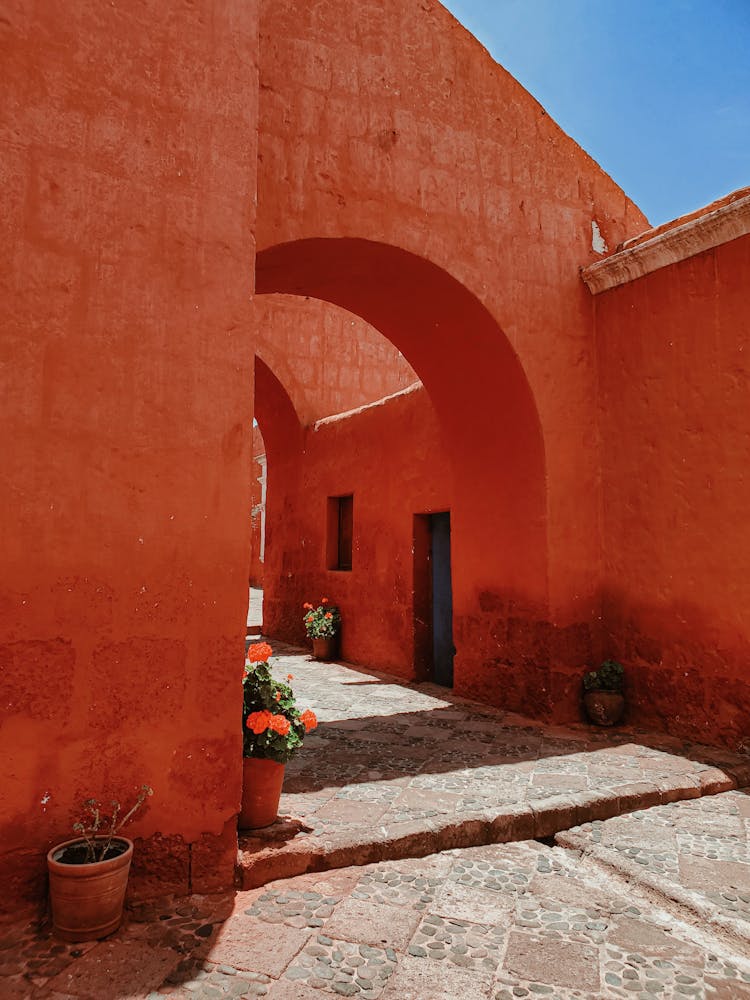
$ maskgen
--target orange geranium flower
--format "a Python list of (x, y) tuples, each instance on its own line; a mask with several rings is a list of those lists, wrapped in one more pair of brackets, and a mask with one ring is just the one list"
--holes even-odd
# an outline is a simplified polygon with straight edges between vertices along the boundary
[(322, 599), (321, 597), (321, 604), (326, 604), (328, 603), (328, 599), (327, 597), (323, 597)]
[(333, 618), (333, 614), (330, 612), (326, 612), (324, 616), (326, 619), (330, 619), (329, 620)]
[(311, 610), (313, 609), (313, 605), (306, 601), (303, 605), (303, 609), (306, 610)]
[(280, 691), (277, 691), (274, 696), (276, 701), (278, 702), (280, 701), (282, 696)]
[(261, 734), (271, 727), (271, 721), (274, 717), (270, 712), (266, 710), (251, 713), (248, 717), (246, 723), (246, 727), (250, 729), (257, 735)]
[(274, 714), (270, 716), (269, 728), (279, 734), (285, 736), (289, 733), (290, 727), (290, 721), (283, 715)]
[(315, 713), (308, 709), (300, 714), (300, 720), (303, 724), (307, 733), (317, 727), (317, 719)]
[(251, 644), (247, 652), (247, 659), (252, 663), (264, 663), (268, 661), (273, 652), (271, 646), (267, 643)]
[(287, 676), (287, 680), (290, 681), (291, 681), (294, 679), (293, 675), (289, 674)]

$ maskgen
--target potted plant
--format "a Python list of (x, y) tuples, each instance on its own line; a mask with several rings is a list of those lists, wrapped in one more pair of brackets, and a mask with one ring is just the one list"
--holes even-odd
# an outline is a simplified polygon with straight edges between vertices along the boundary
[(283, 781), (285, 765), (301, 747), (306, 733), (317, 727), (317, 719), (310, 709), (301, 713), (297, 710), (294, 693), (288, 682), (294, 678), (287, 674), (287, 684), (274, 679), (268, 662), (273, 651), (266, 642), (249, 646), (243, 677), (243, 791), (239, 825), (241, 829), (256, 829), (271, 825), (276, 820)]
[(583, 677), (584, 702), (590, 721), (600, 726), (612, 726), (620, 721), (625, 710), (624, 688), (624, 668), (619, 662), (612, 660), (605, 660), (597, 670), (588, 673)]
[(341, 615), (339, 609), (335, 606), (330, 604), (327, 598), (323, 597), (319, 605), (315, 607), (309, 603), (302, 605), (305, 612), (303, 620), (307, 635), (312, 640), (313, 650), (313, 656), (317, 659), (327, 661), (334, 659), (338, 652), (338, 640), (341, 624)]
[(54, 935), (62, 940), (76, 942), (98, 939), (113, 933), (121, 923), (130, 865), (133, 854), (133, 841), (118, 834), (154, 791), (147, 785), (142, 785), (132, 808), (120, 819), (121, 804), (113, 799), (107, 812), (95, 798), (82, 803), (82, 816), (71, 828), (78, 836), (55, 846), (47, 853), (47, 860)]

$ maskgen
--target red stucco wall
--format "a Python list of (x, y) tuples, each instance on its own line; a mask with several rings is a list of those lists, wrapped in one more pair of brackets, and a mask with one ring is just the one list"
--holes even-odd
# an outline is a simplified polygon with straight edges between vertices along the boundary
[[(354, 409), (397, 392), (417, 382), (417, 375), (395, 346), (380, 333), (356, 315), (320, 300), (283, 295), (258, 295), (253, 302), (253, 322), (256, 327), (256, 349), (258, 357), (268, 361), (289, 397), (301, 424), (307, 426), (322, 418)], [(260, 560), (262, 527), (261, 492), (258, 477), (261, 473), (261, 466), (256, 462), (251, 473), (253, 496), (251, 582), (256, 586), (263, 586), (263, 564)], [(254, 456), (264, 455), (265, 447), (257, 427), (254, 433)], [(285, 541), (292, 547), (297, 543), (292, 536)]]
[[(305, 644), (302, 603), (326, 597), (340, 606), (344, 621), (341, 650), (343, 657), (411, 679), (414, 675), (413, 514), (451, 509), (452, 479), (432, 406), (423, 388), (366, 408), (351, 416), (332, 419), (301, 430), (296, 454), (285, 447), (285, 459), (279, 462), (269, 441), (269, 481), (267, 515), (267, 561), (265, 569), (264, 631)], [(350, 494), (354, 497), (352, 571), (338, 571), (326, 569), (326, 498)], [(285, 403), (281, 384), (269, 384), (259, 375), (257, 397), (259, 420), (278, 426)]]
[(598, 295), (595, 300), (601, 391), (600, 407), (603, 448), (604, 591), (609, 650), (627, 663), (633, 719), (710, 742), (736, 742), (750, 738), (750, 519), (750, 405), (750, 301), (747, 277), (750, 272), (750, 237), (743, 237)]
[(580, 666), (595, 654), (600, 620), (599, 444), (596, 427), (596, 387), (591, 300), (579, 277), (579, 266), (592, 261), (592, 221), (596, 220), (610, 246), (646, 228), (646, 219), (599, 168), (437, 2), (390, 0), (365, 7), (326, 0), (312, 5), (296, 0), (264, 0), (261, 11), (262, 31), (257, 279), (259, 291), (311, 295), (351, 309), (381, 331), (403, 352), (430, 394), (454, 474), (454, 570), (457, 661), (474, 692), (501, 691), (508, 705), (538, 714), (577, 716)]
[[(457, 685), (462, 691), (539, 716), (577, 718), (580, 672), (607, 645), (631, 665), (639, 717), (703, 737), (738, 741), (748, 708), (745, 562), (746, 369), (741, 339), (748, 320), (740, 282), (748, 267), (747, 242), (738, 242), (591, 300), (578, 272), (590, 260), (592, 221), (612, 246), (646, 228), (645, 218), (601, 170), (434, 0), (384, 0), (376, 5), (319, 0), (228, 0), (211, 8), (151, 0), (124, 8), (84, 0), (50, 1), (6, 12), (0, 127), (3, 211), (0, 215), (4, 460), (0, 516), (0, 683), (2, 690), (1, 905), (41, 896), (43, 850), (68, 834), (74, 802), (95, 793), (120, 796), (145, 780), (156, 793), (132, 832), (142, 839), (133, 885), (140, 892), (211, 888), (231, 882), (240, 781), (239, 683), (249, 575), (254, 329), (266, 304), (250, 305), (256, 244), (258, 291), (317, 298), (352, 312), (392, 341), (424, 383), (425, 393), (318, 431), (301, 429), (315, 411), (271, 337), (257, 369), (258, 417), (266, 437), (278, 580), (292, 573), (298, 603), (336, 582), (318, 574), (321, 513), (308, 496), (362, 493), (356, 554), (363, 571), (327, 594), (345, 609), (344, 654), (399, 671), (409, 647), (408, 593), (404, 526), (415, 512), (451, 506)], [(310, 537), (310, 562), (283, 535), (286, 516)], [(395, 437), (398, 476), (384, 472)], [(348, 450), (369, 444), (367, 470)], [(272, 591), (268, 616), (282, 614)], [(388, 528), (393, 544), (372, 545)]]
[(250, 436), (254, 353), (246, 303), (252, 289), (257, 20), (253, 2), (226, 0), (212, 10), (164, 0), (122, 6), (82, 0), (4, 8), (0, 128), (3, 211), (0, 215), (3, 465), (0, 487), (0, 683), (2, 790), (0, 797), (0, 907), (41, 897), (44, 851), (70, 836), (75, 804), (92, 795), (128, 799), (143, 781), (155, 787), (149, 810), (131, 829), (141, 843), (132, 882), (134, 891), (187, 890), (190, 870), (194, 888), (231, 884), (235, 851), (233, 821), (240, 793), (239, 685), (248, 578)]
[(256, 348), (258, 356), (271, 366), (284, 385), (303, 424), (360, 406), (401, 390), (418, 380), (414, 371), (392, 343), (358, 316), (323, 301), (283, 295), (260, 295), (253, 301), (253, 322), (257, 329)]

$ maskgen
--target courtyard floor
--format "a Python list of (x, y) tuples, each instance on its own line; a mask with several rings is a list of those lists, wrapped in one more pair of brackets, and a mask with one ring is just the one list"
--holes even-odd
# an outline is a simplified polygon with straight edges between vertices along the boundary
[(129, 908), (124, 926), (108, 940), (70, 946), (53, 941), (46, 923), (0, 925), (0, 996), (5, 1000), (140, 1000), (266, 996), (273, 1000), (323, 1000), (327, 996), (355, 996), (370, 1000), (513, 1000), (517, 997), (592, 1000), (599, 997), (750, 998), (750, 795), (750, 758), (631, 730), (551, 729), (454, 697), (439, 687), (406, 685), (359, 668), (313, 662), (300, 650), (274, 643), (278, 675), (293, 674), (299, 704), (317, 713), (321, 725), (288, 768), (278, 825), (240, 840), (241, 891), (223, 896), (155, 900)]
[(300, 706), (314, 709), (320, 727), (306, 738), (304, 749), (287, 767), (280, 813), (290, 819), (265, 831), (239, 838), (244, 888), (254, 888), (275, 877), (507, 841), (545, 838), (588, 821), (610, 818), (632, 810), (734, 789), (750, 785), (750, 757), (622, 727), (612, 731), (589, 726), (549, 727), (459, 698), (436, 685), (399, 683), (392, 678), (342, 664), (319, 664), (299, 649), (273, 642), (277, 675), (292, 674)]

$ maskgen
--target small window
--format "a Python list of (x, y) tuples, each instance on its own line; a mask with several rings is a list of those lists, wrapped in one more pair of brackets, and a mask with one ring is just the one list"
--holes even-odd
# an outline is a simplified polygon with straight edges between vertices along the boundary
[(353, 495), (328, 497), (327, 518), (327, 566), (328, 570), (352, 571), (353, 516)]

